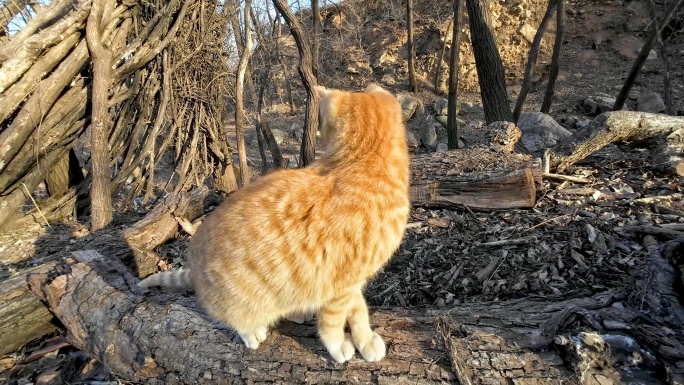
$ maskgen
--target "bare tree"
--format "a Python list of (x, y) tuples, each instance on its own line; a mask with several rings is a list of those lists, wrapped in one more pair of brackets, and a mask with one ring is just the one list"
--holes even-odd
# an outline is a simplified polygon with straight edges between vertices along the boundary
[(113, 220), (113, 213), (112, 198), (110, 188), (109, 149), (108, 136), (109, 138), (110, 117), (108, 111), (108, 100), (109, 88), (112, 82), (111, 75), (111, 68), (112, 56), (108, 49), (103, 46), (102, 37), (102, 27), (103, 14), (110, 11), (113, 4), (109, 1), (94, 1), (86, 26), (86, 40), (92, 59), (93, 70), (91, 132), (91, 167), (92, 185), (90, 194), (91, 204), (91, 227), (93, 231), (98, 230), (108, 225)]
[(462, 28), (463, 0), (453, 0), (453, 6), (454, 18), (452, 22), (453, 28), (450, 58), (449, 87), (448, 93), (447, 122), (446, 128), (448, 139), (448, 149), (458, 149), (458, 133), (457, 110), (457, 100), (458, 76), (460, 45), (460, 32)]
[(413, 21), (413, 0), (407, 0), (406, 16), (407, 30), (408, 37), (407, 38), (408, 62), (408, 67), (410, 84), (410, 88), (412, 92), (419, 92), (419, 87), (416, 79), (415, 70), (415, 55), (414, 44)]
[(278, 11), (283, 17), (288, 25), (297, 45), (300, 57), (300, 61), (298, 70), (308, 96), (307, 101), (305, 119), (300, 156), (300, 166), (304, 167), (312, 163), (315, 158), (316, 134), (318, 126), (318, 119), (319, 101), (314, 89), (317, 84), (312, 65), (313, 60), (308, 39), (304, 33), (304, 29), (300, 21), (292, 12), (286, 0), (273, 0), (274, 5)]
[(243, 12), (244, 32), (243, 36), (244, 40), (244, 44), (241, 55), (236, 76), (236, 98), (235, 117), (236, 135), (239, 164), (239, 183), (243, 186), (249, 184), (249, 177), (244, 136), (244, 115), (245, 117), (243, 97), (244, 93), (243, 87), (246, 69), (252, 52), (251, 21), (250, 11), (251, 5), (251, 0), (245, 0)]
[(503, 65), (490, 26), (489, 0), (466, 0), (466, 5), (468, 10), (471, 38), (482, 99), (487, 124), (497, 121), (513, 121), (513, 116), (508, 102)]
[(541, 108), (541, 112), (549, 114), (551, 104), (553, 100), (555, 83), (559, 72), (560, 53), (565, 31), (565, 13), (564, 0), (557, 0), (557, 4), (556, 15), (557, 19), (556, 32), (551, 65), (547, 87)]
[(534, 72), (534, 68), (538, 56), (542, 38), (545, 31), (553, 15), (558, 0), (549, 0), (546, 11), (533, 39), (528, 56), (528, 60), (526, 64), (521, 90), (517, 99), (514, 111), (514, 120), (516, 123), (520, 116), (526, 98), (531, 88), (531, 83)]
[(632, 87), (646, 60), (657, 37), (668, 24), (675, 12), (684, 0), (673, 0), (670, 4), (662, 17), (656, 22), (651, 24), (651, 28), (648, 38), (642, 47), (638, 55), (631, 68), (627, 78), (616, 99), (613, 109), (618, 110), (622, 109)]
[[(446, 48), (448, 44), (448, 39), (449, 31), (453, 31), (453, 18), (449, 24), (447, 28), (447, 32), (445, 32), (444, 40), (437, 60), (437, 64), (434, 75), (433, 80), (433, 92), (439, 95), (442, 91), (440, 85), (440, 77), (444, 59)], [(453, 43), (453, 33), (452, 35), (452, 45)]]
[(312, 65), (313, 75), (318, 79), (319, 71), (319, 53), (320, 49), (321, 27), (321, 22), (319, 6), (319, 0), (311, 0), (311, 4), (313, 23), (312, 53)]

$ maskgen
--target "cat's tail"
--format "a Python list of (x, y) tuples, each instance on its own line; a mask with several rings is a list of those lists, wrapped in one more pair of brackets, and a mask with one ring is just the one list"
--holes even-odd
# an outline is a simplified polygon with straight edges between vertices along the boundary
[(138, 283), (138, 286), (145, 287), (159, 286), (167, 288), (182, 289), (186, 289), (193, 290), (193, 285), (192, 278), (190, 273), (190, 269), (185, 269), (181, 270), (167, 271), (154, 274), (147, 277)]

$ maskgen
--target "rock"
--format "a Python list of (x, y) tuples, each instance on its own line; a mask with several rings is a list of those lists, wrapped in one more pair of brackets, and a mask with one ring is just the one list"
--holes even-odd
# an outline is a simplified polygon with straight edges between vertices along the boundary
[(533, 43), (534, 37), (537, 31), (535, 28), (526, 23), (520, 27), (519, 32), (529, 43)]
[(433, 148), (436, 146), (437, 138), (436, 130), (433, 123), (430, 118), (425, 121), (420, 127), (419, 132), (420, 139), (423, 145), (429, 148)]
[[(435, 120), (444, 128), (448, 128), (447, 127), (448, 118), (447, 115), (439, 115), (435, 116)], [(467, 125), (467, 121), (464, 120), (458, 117), (457, 116), (457, 121), (458, 127), (464, 127)]]
[[(616, 100), (616, 98), (606, 94), (600, 93), (599, 94), (592, 96), (586, 98), (582, 103), (584, 107), (588, 114), (595, 115), (605, 112), (612, 111)], [(627, 105), (623, 106), (623, 110), (628, 110)]]
[(296, 157), (292, 156), (294, 157), (290, 157), (287, 162), (287, 168), (298, 168), (298, 162), (296, 158)]
[(588, 119), (582, 119), (584, 120), (580, 120), (575, 123), (575, 127), (578, 129), (583, 129), (587, 127), (592, 121)]
[(406, 135), (408, 147), (415, 148), (419, 147), (420, 143), (420, 142), (411, 131), (407, 131)]
[(274, 137), (277, 144), (280, 145), (284, 140), (286, 136), (285, 132), (281, 131), (283, 130), (276, 129), (272, 129), (271, 131)]
[(447, 115), (448, 103), (447, 99), (445, 98), (438, 98), (434, 103), (434, 109), (437, 115)]
[(665, 106), (663, 100), (659, 94), (651, 91), (651, 92), (642, 93), (637, 100), (638, 111), (642, 112), (659, 113), (665, 111)]
[(385, 85), (390, 86), (394, 85), (396, 82), (396, 81), (392, 75), (386, 74), (384, 75), (383, 75), (381, 79), (381, 83)]
[(419, 102), (417, 98), (411, 94), (406, 93), (402, 93), (397, 95), (396, 97), (400, 104), (402, 108), (402, 117), (404, 122), (405, 122), (412, 118), (419, 104)]
[(440, 123), (442, 127), (446, 128), (447, 126), (448, 119), (447, 115), (437, 115), (436, 117), (435, 115), (435, 120)]
[(448, 145), (445, 143), (438, 143), (436, 147), (436, 152), (441, 153), (446, 152), (448, 149)]
[(522, 85), (514, 85), (512, 86), (508, 86), (507, 89), (507, 93), (511, 96), (515, 96), (519, 95), (522, 89)]
[(536, 153), (548, 148), (556, 146), (559, 142), (573, 136), (570, 132), (561, 126), (550, 116), (540, 112), (522, 114), (518, 122), (518, 127), (523, 134), (519, 141), (532, 153)]
[(302, 140), (303, 134), (303, 128), (299, 127), (300, 128), (295, 128), (295, 124), (293, 124), (293, 128), (292, 133), (294, 138), (298, 140)]

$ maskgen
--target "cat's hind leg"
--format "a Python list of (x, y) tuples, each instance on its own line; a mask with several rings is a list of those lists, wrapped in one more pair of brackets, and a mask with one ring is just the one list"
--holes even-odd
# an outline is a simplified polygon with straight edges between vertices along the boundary
[(381, 336), (373, 331), (370, 326), (369, 321), (368, 309), (364, 297), (360, 288), (354, 291), (350, 301), (350, 306), (347, 315), (347, 321), (349, 325), (354, 344), (366, 361), (372, 362), (381, 360), (386, 355), (386, 348), (383, 340)]
[(354, 345), (349, 335), (345, 334), (344, 329), (350, 305), (350, 301), (353, 295), (353, 291), (349, 291), (341, 294), (323, 306), (318, 312), (317, 316), (319, 336), (327, 350), (335, 361), (342, 363), (348, 360), (354, 355), (355, 351)]
[(315, 312), (302, 311), (297, 311), (286, 316), (285, 318), (290, 321), (300, 324), (310, 321), (314, 318), (315, 314)]

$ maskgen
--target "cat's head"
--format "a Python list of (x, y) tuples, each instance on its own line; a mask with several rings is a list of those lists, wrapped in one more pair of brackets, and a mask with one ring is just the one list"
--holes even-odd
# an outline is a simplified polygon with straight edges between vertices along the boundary
[[(354, 102), (360, 102), (361, 100), (350, 101), (352, 93), (350, 92), (333, 89), (329, 89), (322, 86), (315, 86), (314, 88), (316, 93), (319, 98), (319, 124), (323, 146), (326, 154), (330, 154), (334, 148), (338, 136), (343, 133), (338, 131), (345, 126), (344, 122), (348, 117), (348, 111), (344, 111), (353, 106)], [(376, 84), (370, 84), (366, 88), (364, 93), (383, 93), (390, 96), (396, 102), (393, 95), (388, 91)], [(401, 110), (399, 106), (399, 115)]]

